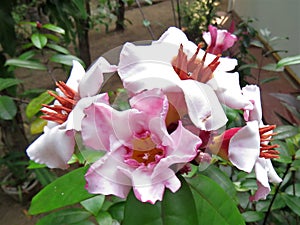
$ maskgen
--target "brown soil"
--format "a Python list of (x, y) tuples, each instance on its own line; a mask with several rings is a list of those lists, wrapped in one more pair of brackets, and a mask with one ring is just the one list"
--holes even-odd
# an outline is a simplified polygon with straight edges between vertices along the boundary
[[(147, 29), (143, 26), (141, 13), (137, 8), (126, 10), (126, 18), (133, 24), (127, 24), (126, 30), (122, 32), (111, 32), (107, 34), (102, 32), (94, 31), (90, 31), (90, 44), (91, 56), (93, 61), (107, 51), (123, 44), (128, 41), (150, 40), (151, 36)], [(0, 191), (0, 225), (31, 225), (35, 224), (39, 217), (27, 216), (27, 210), (30, 203), (28, 202), (22, 205)], [(151, 26), (155, 36), (157, 38), (170, 26), (174, 26), (171, 2), (170, 0), (165, 0), (151, 6), (143, 7), (144, 13), (147, 19), (151, 21)], [(263, 99), (265, 103), (265, 109), (273, 111), (266, 114), (266, 118), (269, 123), (280, 123), (274, 115), (274, 109), (281, 111), (282, 109), (281, 105), (275, 99), (268, 96), (268, 92), (287, 92), (296, 91), (299, 86), (295, 86), (287, 79), (287, 75), (283, 74), (280, 80), (265, 86), (266, 91), (263, 95)], [(34, 71), (19, 72), (19, 76), (24, 82), (24, 88), (53, 88), (54, 84), (51, 78), (45, 74), (37, 73)], [(66, 74), (59, 72), (54, 75), (57, 80), (66, 80)], [(286, 111), (282, 114), (287, 115)], [(274, 61), (274, 59), (267, 59), (269, 60)]]

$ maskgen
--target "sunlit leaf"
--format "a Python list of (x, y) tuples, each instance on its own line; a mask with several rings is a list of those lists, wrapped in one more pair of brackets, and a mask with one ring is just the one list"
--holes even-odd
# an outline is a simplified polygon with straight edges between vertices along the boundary
[(16, 114), (17, 112), (17, 108), (14, 102), (10, 97), (6, 96), (0, 96), (0, 119), (7, 120), (12, 120)]
[(39, 112), (42, 107), (42, 104), (47, 104), (51, 103), (54, 99), (55, 98), (47, 93), (49, 92), (44, 92), (37, 97), (31, 100), (29, 104), (27, 106), (25, 112), (26, 112), (26, 116), (30, 119), (31, 118)]
[(30, 132), (32, 135), (37, 134), (38, 134), (42, 133), (44, 128), (47, 124), (47, 121), (38, 117), (39, 118), (36, 118), (32, 123), (31, 121), (30, 128)]
[(72, 66), (73, 64), (73, 62), (71, 61), (75, 60), (79, 61), (82, 65), (84, 65), (83, 61), (77, 57), (72, 55), (56, 54), (57, 55), (53, 55), (50, 59), (50, 61), (57, 63), (63, 64), (65, 65)]
[(287, 57), (282, 59), (278, 61), (277, 65), (278, 69), (280, 67), (288, 66), (290, 65), (299, 64), (300, 62), (300, 55), (296, 55), (296, 56)]
[(277, 64), (273, 63), (268, 63), (270, 64), (265, 65), (262, 67), (260, 68), (263, 70), (275, 72), (280, 72), (284, 70), (283, 68), (279, 68), (278, 69)]
[(29, 60), (15, 59), (8, 59), (5, 63), (6, 66), (14, 66), (23, 68), (39, 70), (47, 70), (47, 67), (41, 63), (39, 62)]
[(89, 167), (81, 167), (70, 172), (58, 178), (53, 182), (41, 190), (32, 200), (29, 212), (32, 215), (34, 215), (46, 212), (66, 206), (72, 205), (80, 202), (91, 197), (95, 196), (87, 192), (85, 188), (85, 183), (84, 175)]
[(245, 221), (248, 222), (254, 222), (262, 220), (264, 217), (264, 213), (256, 211), (248, 211), (243, 213), (242, 212), (242, 216), (243, 216)]
[(103, 195), (98, 195), (91, 198), (85, 200), (79, 203), (84, 207), (84, 208), (95, 216), (98, 214), (101, 209), (105, 199), (105, 196)]
[(60, 53), (66, 54), (70, 54), (69, 50), (68, 50), (65, 48), (61, 46), (54, 44), (47, 44), (47, 48), (48, 47)]
[(96, 217), (96, 219), (99, 225), (112, 225), (113, 220), (111, 216), (108, 212), (100, 212)]

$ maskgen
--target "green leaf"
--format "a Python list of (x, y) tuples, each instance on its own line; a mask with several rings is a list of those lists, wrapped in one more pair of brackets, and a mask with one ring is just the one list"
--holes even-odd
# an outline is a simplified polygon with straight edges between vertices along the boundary
[(295, 196), (300, 197), (300, 184), (298, 183), (296, 183), (296, 184), (288, 186), (285, 190), (285, 193), (290, 195), (294, 195), (294, 191), (295, 192)]
[(80, 202), (93, 196), (94, 196), (86, 191), (85, 187), (85, 183), (84, 175), (89, 167), (83, 167), (72, 171), (63, 176), (60, 177), (40, 191), (32, 200), (31, 205), (29, 210), (29, 214), (34, 215), (46, 212), (66, 206), (75, 204)]
[(284, 70), (283, 68), (279, 68), (278, 69), (277, 64), (273, 63), (268, 63), (270, 64), (265, 65), (262, 67), (260, 68), (263, 70), (275, 72), (280, 72)]
[(98, 195), (91, 198), (85, 200), (79, 203), (84, 207), (84, 208), (95, 216), (98, 214), (101, 209), (105, 199), (105, 196), (103, 195)]
[(72, 1), (76, 6), (79, 10), (82, 18), (83, 19), (85, 20), (86, 19), (88, 15), (85, 8), (85, 0), (72, 0)]
[(34, 46), (40, 49), (41, 49), (46, 46), (47, 42), (47, 37), (45, 35), (38, 33), (34, 33), (33, 35), (32, 33), (31, 40)]
[(260, 80), (260, 84), (263, 84), (268, 83), (272, 81), (280, 79), (276, 76), (272, 77), (271, 77)]
[(66, 54), (70, 54), (70, 52), (65, 48), (61, 46), (54, 44), (47, 44), (47, 48), (48, 47), (60, 53)]
[(42, 107), (42, 104), (48, 104), (52, 102), (55, 98), (53, 97), (46, 91), (47, 92), (44, 92), (37, 97), (31, 100), (29, 104), (27, 106), (25, 112), (27, 117), (30, 119), (39, 112)]
[(213, 165), (210, 165), (207, 169), (201, 172), (202, 174), (207, 176), (209, 177), (219, 184), (226, 193), (234, 199), (236, 195), (236, 190), (234, 185), (227, 175), (217, 167)]
[(144, 21), (143, 19), (143, 24), (145, 27), (149, 27), (151, 24), (149, 20), (145, 19)]
[(0, 96), (0, 119), (7, 120), (12, 120), (16, 114), (17, 112), (17, 108), (14, 102), (10, 97), (6, 96)]
[(65, 34), (65, 30), (60, 27), (56, 26), (52, 24), (43, 24), (42, 27), (43, 28), (47, 29), (60, 34)]
[(30, 125), (30, 132), (32, 135), (37, 134), (38, 134), (42, 133), (44, 128), (47, 124), (47, 121), (38, 117), (38, 118), (35, 119)]
[[(121, 202), (113, 203), (109, 202), (109, 203), (114, 205), (110, 206), (108, 210), (107, 211), (109, 212), (113, 219), (115, 219), (119, 221), (122, 221), (124, 218), (125, 202), (123, 201)], [(107, 203), (108, 203), (108, 201), (104, 202)], [(104, 206), (103, 207), (104, 209)]]
[(188, 180), (193, 193), (197, 209), (199, 222), (198, 225), (221, 225), (240, 225), (245, 224), (243, 218), (239, 212), (234, 202), (218, 184), (209, 178), (203, 175), (199, 175)]
[(44, 188), (46, 186), (55, 180), (56, 178), (57, 180), (57, 176), (47, 168), (37, 168), (39, 169), (35, 169), (34, 172), (36, 175), (37, 180), (38, 180)]
[(299, 64), (300, 62), (300, 55), (296, 55), (296, 56), (287, 57), (282, 59), (278, 61), (277, 65), (278, 69), (280, 67), (288, 66), (290, 65)]
[(285, 139), (293, 136), (297, 134), (298, 132), (299, 134), (299, 129), (297, 127), (288, 125), (283, 125), (285, 126), (280, 126), (275, 129), (275, 132), (278, 134), (274, 136), (273, 137), (274, 140), (281, 139)]
[[(66, 225), (77, 225), (81, 222), (85, 221), (90, 217), (90, 213), (82, 209), (76, 208), (71, 208), (67, 209), (64, 209), (47, 215), (41, 219), (35, 224), (38, 225)], [(86, 224), (94, 224), (91, 222), (89, 223), (83, 223)]]
[(264, 217), (264, 213), (255, 211), (248, 211), (243, 213), (242, 212), (242, 216), (243, 216), (245, 221), (248, 222), (254, 222), (262, 220)]
[(23, 68), (39, 70), (47, 70), (46, 66), (38, 62), (30, 60), (14, 59), (9, 59), (5, 62), (5, 66), (14, 66)]
[(112, 225), (113, 220), (111, 216), (108, 212), (100, 212), (96, 217), (96, 219), (99, 225)]
[(300, 216), (300, 207), (299, 203), (300, 201), (300, 197), (288, 195), (286, 194), (282, 194), (283, 199), (289, 208), (295, 213), (299, 216)]
[(31, 50), (29, 51), (27, 51), (22, 54), (17, 58), (25, 60), (31, 59), (35, 54), (35, 51)]
[(132, 190), (127, 199), (125, 207), (124, 219), (122, 225), (130, 225), (134, 224), (145, 225), (172, 225), (176, 224), (185, 225), (194, 225), (198, 224), (198, 221), (196, 209), (191, 191), (188, 184), (186, 182), (182, 177), (180, 177), (181, 183), (181, 187), (176, 193), (172, 193), (168, 190), (165, 191), (164, 196), (162, 202), (157, 202), (153, 205), (149, 203), (143, 203), (137, 200)]
[(7, 88), (20, 84), (22, 81), (17, 79), (11, 78), (0, 78), (0, 91), (1, 91)]
[(73, 60), (79, 61), (82, 65), (84, 65), (83, 61), (77, 57), (72, 55), (67, 55), (59, 54), (55, 54), (57, 55), (53, 55), (50, 59), (50, 61), (57, 63), (59, 63), (65, 65), (72, 66), (73, 64)]

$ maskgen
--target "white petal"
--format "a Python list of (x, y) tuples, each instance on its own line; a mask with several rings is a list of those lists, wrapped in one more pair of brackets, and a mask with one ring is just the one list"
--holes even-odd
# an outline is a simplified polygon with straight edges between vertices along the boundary
[(250, 110), (249, 112), (249, 116), (248, 120), (251, 121), (255, 120), (257, 121), (261, 121), (262, 117), (261, 99), (260, 90), (258, 86), (254, 85), (248, 85), (243, 88), (242, 87), (242, 92), (245, 97), (249, 100), (251, 101), (254, 106), (253, 110)]
[(228, 154), (229, 159), (232, 163), (235, 166), (239, 169), (249, 173), (251, 172), (259, 156), (260, 152), (260, 140), (258, 124), (255, 120), (251, 122), (248, 122), (246, 126), (241, 129), (234, 135), (230, 141), (229, 145)]
[(43, 134), (30, 145), (26, 150), (28, 155), (30, 159), (36, 162), (42, 164), (46, 164), (50, 168), (59, 168), (64, 169), (68, 168), (68, 164), (67, 164), (71, 157), (74, 151), (75, 142), (74, 137), (74, 132), (65, 130), (65, 124), (63, 124), (58, 126), (54, 127)]
[(77, 61), (73, 60), (73, 66), (71, 72), (71, 73), (68, 80), (67, 79), (66, 85), (72, 88), (73, 90), (78, 91), (78, 87), (80, 82), (85, 74), (85, 71), (82, 65)]

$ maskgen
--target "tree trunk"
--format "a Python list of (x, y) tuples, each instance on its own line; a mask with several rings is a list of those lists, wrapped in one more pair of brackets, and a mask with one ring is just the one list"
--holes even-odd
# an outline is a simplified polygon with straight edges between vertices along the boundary
[(118, 31), (123, 31), (125, 28), (124, 22), (125, 20), (125, 4), (123, 0), (119, 0), (118, 2), (118, 6), (116, 10), (117, 21), (116, 22), (116, 26), (115, 30)]

